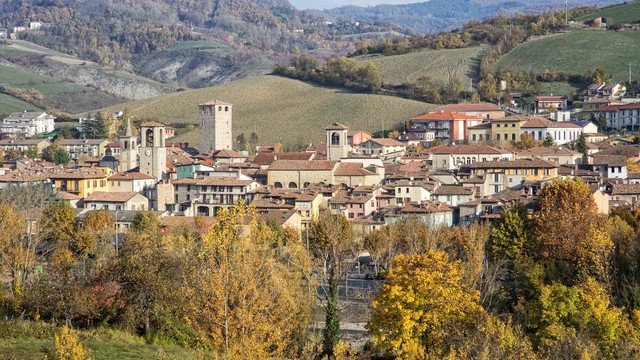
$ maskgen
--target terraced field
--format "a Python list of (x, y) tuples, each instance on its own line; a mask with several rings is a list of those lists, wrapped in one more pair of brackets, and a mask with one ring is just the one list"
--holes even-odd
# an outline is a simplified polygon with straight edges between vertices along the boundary
[(466, 86), (470, 86), (472, 80), (476, 75), (478, 58), (484, 48), (482, 47), (473, 47), (461, 49), (429, 50), (393, 56), (365, 56), (357, 58), (362, 61), (372, 61), (378, 68), (380, 72), (384, 83), (392, 85), (396, 85), (404, 83), (415, 83), (417, 79), (423, 76), (428, 76), (446, 83), (450, 83), (456, 79)]
[[(199, 123), (198, 104), (217, 99), (234, 104), (233, 125), (234, 137), (241, 133), (248, 137), (251, 132), (256, 132), (261, 144), (271, 144), (281, 141), (285, 146), (296, 148), (313, 143), (324, 142), (324, 127), (333, 122), (347, 123), (351, 128), (366, 130), (372, 132), (380, 132), (383, 127), (388, 130), (397, 127), (408, 118), (425, 112), (433, 106), (429, 104), (400, 98), (379, 95), (351, 93), (343, 90), (316, 86), (299, 81), (275, 76), (259, 76), (236, 81), (220, 86), (186, 91), (154, 98), (126, 103), (106, 108), (105, 111), (118, 111), (127, 107), (131, 113), (141, 118), (155, 118), (162, 122), (195, 124)], [(175, 141), (187, 141), (197, 146), (199, 139), (198, 128), (188, 133), (176, 137)]]
[(565, 34), (524, 43), (518, 46), (499, 60), (494, 69), (504, 68), (542, 73), (545, 69), (575, 73), (585, 73), (599, 67), (605, 68), (612, 76), (612, 81), (625, 81), (628, 77), (628, 70), (630, 62), (636, 80), (640, 71), (640, 61), (638, 57), (640, 50), (640, 31), (623, 31), (619, 32), (599, 30), (575, 30)]

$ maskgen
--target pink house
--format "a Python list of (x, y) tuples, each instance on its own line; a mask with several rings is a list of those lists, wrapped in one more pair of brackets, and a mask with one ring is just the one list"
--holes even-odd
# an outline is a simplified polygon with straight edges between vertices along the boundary
[(376, 209), (376, 200), (375, 196), (371, 193), (364, 195), (354, 196), (346, 200), (347, 218), (350, 220), (371, 215)]
[(351, 130), (347, 132), (347, 140), (348, 144), (352, 146), (356, 146), (368, 140), (373, 138), (372, 134), (369, 133), (369, 132), (357, 130)]

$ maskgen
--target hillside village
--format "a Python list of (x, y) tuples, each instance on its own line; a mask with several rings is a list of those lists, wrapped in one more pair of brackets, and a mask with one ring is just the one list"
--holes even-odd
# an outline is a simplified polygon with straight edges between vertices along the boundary
[[(640, 196), (640, 145), (621, 137), (611, 137), (598, 131), (616, 132), (638, 130), (640, 122), (634, 121), (640, 108), (638, 103), (623, 104), (623, 87), (593, 85), (585, 101), (602, 104), (591, 112), (594, 119), (606, 119), (605, 130), (589, 121), (571, 121), (565, 96), (540, 96), (536, 98), (534, 114), (525, 115), (485, 102), (452, 104), (434, 108), (428, 113), (406, 120), (402, 133), (396, 131), (393, 138), (376, 138), (370, 133), (335, 122), (325, 127), (326, 141), (299, 152), (282, 152), (277, 147), (257, 145), (255, 155), (234, 150), (232, 127), (233, 105), (217, 100), (199, 105), (201, 138), (197, 149), (185, 143), (170, 143), (175, 128), (153, 121), (143, 121), (136, 127), (130, 119), (125, 119), (126, 131), (116, 140), (90, 138), (64, 139), (54, 144), (69, 153), (69, 164), (55, 165), (38, 157), (53, 143), (35, 135), (53, 132), (54, 117), (45, 113), (14, 113), (4, 119), (0, 128), (5, 139), (0, 141), (0, 147), (7, 156), (0, 177), (0, 188), (42, 183), (50, 184), (57, 196), (74, 207), (79, 217), (94, 209), (109, 209), (117, 220), (119, 229), (126, 229), (135, 212), (151, 210), (174, 225), (177, 219), (198, 216), (215, 218), (220, 210), (232, 206), (241, 200), (254, 206), (263, 219), (304, 233), (323, 208), (345, 216), (364, 237), (375, 229), (407, 217), (418, 217), (427, 224), (452, 226), (497, 220), (503, 208), (518, 203), (531, 206), (539, 189), (555, 178), (581, 179), (590, 186), (601, 213), (606, 214), (615, 207), (634, 209)], [(78, 129), (89, 126), (94, 119), (80, 119)]]

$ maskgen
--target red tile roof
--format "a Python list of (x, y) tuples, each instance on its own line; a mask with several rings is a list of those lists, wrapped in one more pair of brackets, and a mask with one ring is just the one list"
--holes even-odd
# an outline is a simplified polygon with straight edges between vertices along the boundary
[(98, 191), (93, 193), (85, 198), (83, 202), (117, 202), (119, 203), (128, 201), (138, 194), (137, 192), (102, 192)]
[(469, 116), (463, 113), (447, 111), (442, 111), (440, 112), (432, 112), (422, 115), (411, 118), (408, 120), (480, 120), (480, 117), (475, 117)]
[(144, 123), (143, 123), (139, 126), (142, 127), (166, 127), (167, 125), (154, 121), (149, 121)]
[(508, 154), (511, 152), (504, 150), (498, 149), (487, 145), (480, 144), (476, 145), (442, 145), (430, 148), (424, 151), (433, 154)]
[(360, 176), (375, 175), (375, 173), (364, 168), (361, 163), (340, 162), (334, 174), (336, 176)]
[(327, 171), (332, 170), (336, 166), (336, 162), (327, 160), (314, 160), (310, 161), (298, 160), (277, 160), (272, 163), (267, 170), (271, 171), (276, 170), (283, 171), (292, 170), (315, 171)]
[(465, 112), (488, 111), (503, 111), (498, 105), (490, 103), (484, 102), (479, 102), (477, 103), (470, 103), (450, 104), (441, 106), (433, 109), (431, 112), (449, 111), (456, 112)]
[(125, 181), (142, 180), (148, 180), (155, 179), (155, 177), (145, 174), (138, 172), (120, 172), (114, 174), (107, 179), (110, 180)]
[(326, 127), (325, 130), (347, 130), (350, 128), (347, 126), (336, 122)]

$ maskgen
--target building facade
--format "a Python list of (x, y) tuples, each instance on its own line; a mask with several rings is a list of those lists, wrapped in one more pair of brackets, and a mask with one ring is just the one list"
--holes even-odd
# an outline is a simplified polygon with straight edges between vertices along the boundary
[(213, 150), (232, 149), (233, 138), (232, 137), (232, 104), (216, 100), (199, 105), (200, 119), (200, 153), (208, 153)]

